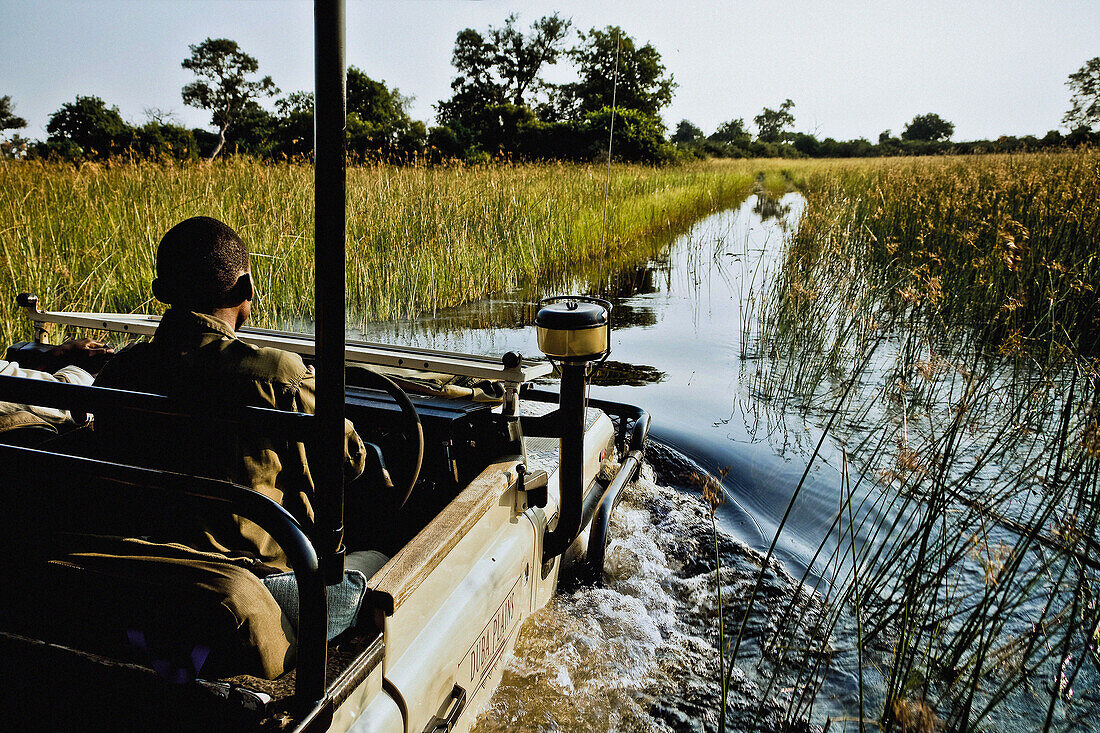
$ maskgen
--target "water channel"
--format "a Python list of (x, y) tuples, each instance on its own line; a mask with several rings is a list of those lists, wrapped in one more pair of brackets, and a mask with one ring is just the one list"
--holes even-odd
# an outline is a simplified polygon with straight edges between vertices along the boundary
[[(715, 543), (708, 509), (695, 485), (701, 476), (721, 476), (724, 499), (716, 513), (724, 583), (730, 588), (752, 582), (819, 434), (805, 424), (794, 430), (765, 411), (751, 393), (751, 361), (742, 358), (757, 293), (776, 266), (787, 228), (797, 219), (802, 199), (793, 193), (778, 201), (754, 195), (741, 205), (700, 221), (647, 264), (615, 277), (612, 356), (596, 377), (591, 396), (641, 405), (654, 416), (649, 469), (618, 513), (609, 551), (607, 584), (565, 592), (526, 624), (499, 692), (477, 730), (652, 730), (713, 729), (717, 721), (719, 678), (714, 610), (717, 597), (714, 569)], [(358, 335), (367, 340), (408, 343), (427, 348), (495, 354), (511, 350), (538, 355), (528, 296), (482, 302), (412, 321), (369, 324)], [(767, 579), (769, 600), (757, 611), (763, 625), (800, 593), (796, 579), (807, 569), (836, 510), (836, 455), (829, 447), (814, 464), (775, 553), (779, 561)], [(762, 691), (752, 679), (735, 677), (731, 700), (753, 710)]]
[[(777, 200), (760, 195), (696, 223), (646, 264), (613, 276), (613, 354), (594, 379), (591, 396), (640, 405), (654, 416), (647, 468), (614, 517), (604, 584), (567, 589), (525, 623), (497, 694), (479, 719), (476, 731), (716, 730), (721, 706), (718, 613), (720, 596), (727, 621), (744, 618), (753, 586), (760, 580), (746, 624), (748, 641), (729, 680), (727, 727), (732, 730), (823, 730), (833, 718), (832, 730), (856, 730), (861, 706), (872, 719), (883, 709), (884, 685), (873, 664), (860, 667), (853, 648), (854, 630), (841, 622), (822, 640), (814, 624), (826, 615), (829, 587), (845, 574), (846, 550), (873, 541), (860, 528), (886, 525), (890, 509), (864, 499), (872, 490), (853, 498), (857, 515), (842, 519), (842, 445), (833, 435), (821, 440), (825, 412), (805, 403), (791, 413), (759, 393), (771, 365), (755, 324), (769, 279), (778, 272), (786, 234), (796, 223), (804, 200), (794, 193)], [(537, 354), (531, 304), (540, 294), (523, 293), (409, 321), (368, 324), (356, 335), (368, 340), (485, 354)], [(829, 659), (817, 675), (768, 663), (758, 641), (779, 634), (784, 645), (805, 651), (801, 658)], [(713, 515), (700, 487), (720, 480), (722, 500)], [(777, 532), (773, 558), (764, 574), (759, 570)], [(586, 291), (590, 284), (577, 281), (564, 289)], [(981, 588), (980, 571), (966, 581)], [(1017, 720), (1034, 722), (1034, 710)]]
[[(710, 216), (676, 239), (658, 258), (615, 278), (612, 354), (595, 378), (590, 396), (641, 405), (655, 418), (650, 436), (709, 474), (722, 474), (727, 499), (719, 508), (720, 528), (754, 549), (766, 549), (780, 520), (774, 510), (786, 508), (790, 487), (797, 484), (806, 464), (802, 459), (818, 436), (809, 425), (800, 431), (776, 430), (775, 415), (766, 414), (751, 393), (751, 361), (742, 360), (742, 338), (748, 338), (755, 300), (769, 274), (775, 270), (787, 227), (797, 220), (802, 198), (792, 193), (780, 201), (752, 196), (739, 207)], [(365, 339), (472, 353), (499, 354), (511, 350), (538, 356), (530, 299), (485, 301), (413, 321), (367, 324), (358, 335)], [(821, 515), (835, 511), (836, 472), (826, 466), (837, 457), (828, 451), (807, 480), (813, 489), (790, 522), (796, 527), (780, 546), (780, 559), (802, 571), (829, 524)], [(815, 504), (810, 495), (817, 496), (827, 504)]]

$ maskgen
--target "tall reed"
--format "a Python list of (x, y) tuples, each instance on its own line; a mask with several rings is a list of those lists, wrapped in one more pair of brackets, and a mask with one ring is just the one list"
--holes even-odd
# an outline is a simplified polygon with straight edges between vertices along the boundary
[(789, 252), (789, 287), (794, 294), (821, 290), (816, 280), (825, 276), (830, 287), (842, 287), (845, 292), (829, 294), (849, 300), (871, 293), (894, 313), (951, 327), (967, 325), (1010, 352), (1022, 347), (1067, 344), (1092, 353), (1100, 344), (1100, 261), (1095, 252), (1100, 238), (1100, 150), (1074, 153), (910, 160), (900, 159), (855, 167), (807, 169), (800, 183), (809, 203)]
[(807, 202), (779, 276), (764, 296), (753, 358), (762, 358), (754, 393), (800, 420), (819, 422), (852, 460), (856, 478), (844, 473), (832, 528), (809, 565), (820, 568), (818, 580), (804, 579), (828, 600), (829, 613), (812, 621), (823, 646), (810, 652), (789, 648), (784, 639), (808, 621), (793, 607), (763, 645), (778, 670), (771, 683), (808, 691), (790, 698), (789, 717), (812, 716), (821, 684), (829, 674), (847, 674), (858, 682), (860, 704), (843, 719), (898, 730), (977, 729), (1075, 729), (1100, 713), (1100, 702), (1090, 693), (1073, 695), (1100, 680), (1100, 537), (1100, 374), (1095, 357), (1098, 277), (1095, 245), (1100, 229), (1100, 154), (1086, 151), (1072, 154), (818, 165), (801, 170)]
[[(605, 235), (602, 214), (606, 167), (565, 165), (512, 165), (481, 167), (365, 166), (348, 169), (347, 268), (348, 308), (353, 317), (365, 320), (403, 317), (525, 287), (572, 284), (579, 278), (599, 290), (598, 275), (646, 258), (667, 233), (679, 231), (704, 214), (739, 203), (751, 190), (757, 173), (766, 170), (769, 181), (782, 181), (777, 164), (730, 163), (666, 168), (614, 166)], [(7, 342), (28, 333), (12, 304), (14, 292), (33, 291), (47, 308), (73, 310), (158, 311), (149, 291), (156, 243), (166, 230), (185, 217), (204, 214), (224, 219), (239, 231), (254, 251), (253, 268), (261, 294), (256, 321), (263, 326), (310, 320), (313, 307), (313, 224), (312, 167), (295, 163), (272, 164), (237, 158), (212, 165), (86, 164), (78, 168), (23, 161), (0, 161), (0, 304), (0, 337)]]

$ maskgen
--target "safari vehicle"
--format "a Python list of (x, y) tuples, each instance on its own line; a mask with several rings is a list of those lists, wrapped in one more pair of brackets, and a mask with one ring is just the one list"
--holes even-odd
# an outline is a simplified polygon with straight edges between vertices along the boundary
[[(532, 387), (554, 365), (508, 353), (499, 358), (346, 341), (344, 313), (344, 73), (342, 0), (316, 0), (316, 336), (242, 328), (241, 339), (300, 353), (317, 368), (317, 414), (180, 404), (165, 396), (0, 376), (0, 400), (69, 409), (79, 424), (108, 409), (131, 420), (177, 420), (198, 430), (222, 427), (263, 431), (306, 445), (318, 493), (313, 526), (304, 526), (276, 503), (250, 489), (202, 476), (202, 467), (187, 475), (104, 460), (97, 451), (94, 422), (60, 436), (33, 426), (0, 434), (0, 481), (5, 499), (0, 556), (5, 599), (0, 610), (0, 671), (5, 727), (44, 730), (273, 730), (436, 731), (468, 729), (500, 680), (502, 658), (514, 644), (521, 621), (550, 600), (568, 563), (582, 575), (601, 571), (609, 517), (641, 461), (650, 417), (637, 408), (586, 398), (588, 372), (610, 349), (609, 304), (585, 297), (544, 300), (535, 320), (541, 349), (561, 370), (559, 394)], [(206, 558), (154, 551), (138, 537), (116, 537), (96, 522), (155, 506), (173, 512), (223, 512), (255, 521), (277, 540), (289, 558), (299, 592), (300, 612), (296, 629), (248, 569)], [(326, 587), (342, 578), (345, 539), (389, 555), (388, 563), (370, 579), (357, 626), (328, 642)], [(102, 330), (139, 338), (156, 330), (156, 316), (40, 311), (36, 297), (23, 293), (18, 300), (34, 324), (34, 340), (8, 349), (8, 358), (33, 366), (55, 325)], [(374, 458), (363, 476), (345, 485), (342, 468), (344, 415), (353, 420)], [(425, 387), (417, 372), (479, 381), (495, 402)]]

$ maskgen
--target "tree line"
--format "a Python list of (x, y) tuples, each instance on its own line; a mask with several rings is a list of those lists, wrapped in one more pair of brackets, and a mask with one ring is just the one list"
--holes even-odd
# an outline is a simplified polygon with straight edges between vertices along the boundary
[(1026, 152), (1071, 147), (1086, 144), (1100, 144), (1100, 133), (1093, 132), (1088, 125), (1075, 125), (1067, 135), (1053, 129), (1042, 136), (1002, 136), (997, 139), (953, 142), (954, 124), (933, 113), (917, 115), (895, 136), (890, 129), (880, 133), (876, 142), (861, 138), (851, 140), (819, 139), (813, 135), (789, 130), (794, 121), (790, 111), (795, 104), (789, 98), (776, 110), (766, 108), (753, 120), (760, 132), (754, 137), (740, 118), (720, 124), (709, 136), (690, 121), (682, 120), (670, 139), (682, 151), (698, 158), (722, 157), (735, 158), (770, 157), (793, 157), (834, 158)]
[[(841, 141), (793, 131), (795, 104), (790, 98), (754, 117), (755, 136), (743, 118), (729, 119), (708, 135), (687, 119), (669, 136), (660, 116), (678, 85), (664, 67), (659, 52), (649, 43), (641, 45), (615, 25), (573, 33), (571, 21), (554, 13), (522, 30), (515, 15), (484, 32), (467, 28), (457, 34), (452, 59), (455, 71), (450, 97), (435, 104), (438, 125), (430, 127), (408, 115), (411, 99), (352, 65), (347, 72), (347, 148), (352, 159), (395, 161), (460, 159), (474, 164), (495, 159), (590, 161), (605, 155), (613, 135), (613, 154), (618, 160), (657, 163), (708, 157), (847, 157), (1020, 151), (1100, 142), (1093, 128), (1100, 125), (1100, 57), (1091, 60), (1066, 81), (1074, 95), (1063, 122), (1071, 132), (953, 143), (954, 125), (934, 113), (916, 115), (896, 136), (886, 129), (875, 143), (865, 139)], [(271, 158), (307, 157), (312, 151), (313, 95), (299, 90), (283, 95), (270, 76), (260, 76), (258, 61), (229, 39), (207, 39), (193, 46), (181, 65), (197, 77), (180, 90), (183, 103), (210, 112), (210, 129), (182, 127), (172, 114), (149, 108), (144, 124), (127, 123), (116, 107), (95, 96), (78, 96), (49, 116), (46, 141), (29, 141), (19, 136), (0, 141), (0, 155), (79, 161), (125, 156), (185, 160), (240, 154)], [(15, 115), (10, 96), (0, 96), (0, 132), (24, 128), (27, 122)], [(560, 60), (570, 62), (577, 78), (566, 83), (548, 83), (544, 73)], [(272, 111), (260, 102), (273, 99)]]

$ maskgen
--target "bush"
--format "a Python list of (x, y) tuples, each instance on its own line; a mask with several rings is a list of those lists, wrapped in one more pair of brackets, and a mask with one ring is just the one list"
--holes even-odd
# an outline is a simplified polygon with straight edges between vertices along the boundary
[[(628, 162), (646, 162), (650, 163), (669, 162), (676, 157), (673, 147), (665, 142), (663, 125), (657, 117), (633, 109), (620, 109), (615, 111), (614, 134), (612, 153), (616, 160)], [(590, 157), (596, 158), (606, 154), (606, 147), (611, 131), (612, 110), (609, 106), (585, 115), (585, 122), (591, 142), (589, 147)]]
[(517, 132), (517, 153), (525, 160), (564, 160), (575, 161), (584, 160), (590, 157), (593, 144), (591, 131), (583, 125), (572, 121), (560, 122), (544, 122), (537, 120), (520, 123)]
[(198, 144), (192, 131), (181, 126), (150, 121), (136, 130), (131, 148), (136, 153), (143, 157), (154, 159), (194, 160), (198, 158)]
[(429, 160), (434, 163), (449, 159), (456, 159), (462, 156), (463, 152), (462, 146), (453, 130), (446, 126), (431, 127), (427, 132), (427, 149)]

